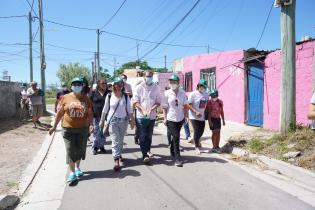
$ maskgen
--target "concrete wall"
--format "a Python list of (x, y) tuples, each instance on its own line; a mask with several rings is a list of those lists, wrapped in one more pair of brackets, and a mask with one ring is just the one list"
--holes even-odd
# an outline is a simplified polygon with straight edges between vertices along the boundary
[[(307, 113), (310, 100), (313, 90), (313, 84), (314, 52), (314, 41), (311, 41), (300, 44), (296, 46), (296, 115), (297, 123), (304, 124), (308, 124), (311, 122), (307, 120)], [(280, 91), (281, 79), (281, 51), (277, 50), (266, 57), (265, 64), (265, 73), (264, 106), (264, 127), (269, 129), (278, 130), (280, 126), (280, 105), (281, 95)]]
[(20, 99), (19, 93), (20, 95), (20, 89), (17, 83), (2, 81), (0, 81), (0, 119), (5, 118), (14, 117), (18, 108), (18, 104)]
[[(195, 89), (200, 78), (200, 70), (208, 68), (216, 67), (216, 84), (219, 91), (219, 98), (223, 99), (224, 105), (225, 115), (227, 120), (242, 123), (244, 122), (244, 113), (245, 109), (244, 100), (244, 73), (243, 69), (244, 67), (243, 63), (237, 63), (242, 59), (244, 54), (242, 50), (235, 50), (237, 51), (232, 51), (198, 55), (193, 56), (189, 57), (185, 57), (183, 61), (183, 76), (186, 73), (191, 71), (193, 75), (193, 89)], [(239, 67), (232, 66), (234, 62)]]

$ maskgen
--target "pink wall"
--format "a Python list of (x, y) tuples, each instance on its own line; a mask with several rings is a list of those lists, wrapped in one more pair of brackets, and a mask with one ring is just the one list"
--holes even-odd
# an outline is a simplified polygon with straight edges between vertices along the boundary
[[(237, 122), (244, 123), (244, 108), (245, 110), (244, 101), (244, 72), (242, 68), (244, 67), (243, 63), (238, 63), (244, 56), (243, 50), (238, 50), (236, 51), (232, 51), (216, 53), (209, 54), (197, 55), (183, 58), (183, 74), (192, 71), (193, 75), (193, 88), (195, 89), (200, 78), (200, 70), (207, 68), (216, 67), (216, 81), (217, 87), (219, 91), (219, 98), (223, 99), (224, 105), (225, 115), (227, 120)], [(235, 63), (241, 68), (237, 68), (230, 64)], [(229, 67), (223, 68), (225, 66)]]
[(182, 73), (176, 73), (168, 72), (166, 73), (158, 73), (158, 80), (161, 91), (162, 92), (164, 92), (165, 88), (165, 87), (169, 86), (169, 79), (171, 76), (171, 75), (175, 74), (179, 76), (180, 80), (180, 84), (183, 85), (183, 82), (184, 78)]
[[(296, 46), (296, 111), (297, 123), (310, 124), (306, 117), (309, 104), (312, 94), (313, 82), (314, 48), (315, 40), (310, 42), (306, 42)], [(278, 130), (280, 123), (280, 103), (281, 65), (281, 55), (279, 50), (269, 54), (265, 61), (265, 78), (264, 101), (264, 127), (269, 129)]]

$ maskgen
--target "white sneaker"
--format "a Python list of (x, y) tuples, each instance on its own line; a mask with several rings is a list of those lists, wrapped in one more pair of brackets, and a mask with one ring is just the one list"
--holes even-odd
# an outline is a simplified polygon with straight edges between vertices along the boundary
[(194, 139), (190, 137), (188, 140), (188, 143), (194, 144)]
[(150, 152), (149, 152), (146, 154), (150, 157), (148, 158), (153, 158), (154, 156), (154, 154)]
[(201, 155), (201, 152), (199, 148), (195, 148), (196, 153), (197, 155)]
[(149, 157), (145, 157), (143, 160), (144, 163), (147, 164), (151, 161), (150, 160)]

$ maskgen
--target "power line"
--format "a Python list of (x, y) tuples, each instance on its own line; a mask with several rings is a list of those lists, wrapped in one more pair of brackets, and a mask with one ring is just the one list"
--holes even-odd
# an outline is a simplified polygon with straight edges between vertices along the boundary
[(262, 38), (265, 31), (265, 29), (267, 25), (271, 12), (274, 5), (274, 3), (273, 1), (269, 10), (268, 15), (264, 24), (264, 26), (259, 39), (257, 43), (255, 48), (257, 49), (258, 46)]
[(101, 30), (107, 26), (113, 19), (118, 13), (123, 6), (126, 2), (128, 0), (124, 0), (120, 6), (111, 17), (100, 29)]
[(189, 15), (196, 7), (200, 2), (200, 0), (197, 0), (190, 10), (184, 15), (181, 19), (173, 28), (169, 33), (167, 33), (165, 37), (150, 50), (141, 57), (141, 59), (142, 59), (148, 55), (152, 52), (163, 42), (177, 29), (180, 24), (181, 26), (181, 24)]
[(30, 0), (26, 0), (26, 1), (28, 4), (31, 10), (35, 15), (37, 18), (38, 16), (33, 7), (34, 5), (34, 0), (33, 0), (32, 4), (28, 1)]
[(14, 15), (12, 16), (1, 16), (0, 19), (8, 19), (15, 18), (28, 17), (25, 15)]
[(78, 29), (83, 30), (95, 31), (98, 29), (94, 28), (89, 28), (85, 27), (77, 26), (66, 24), (61, 23), (45, 19), (42, 19), (46, 22), (48, 22), (53, 24), (62, 26), (70, 28)]

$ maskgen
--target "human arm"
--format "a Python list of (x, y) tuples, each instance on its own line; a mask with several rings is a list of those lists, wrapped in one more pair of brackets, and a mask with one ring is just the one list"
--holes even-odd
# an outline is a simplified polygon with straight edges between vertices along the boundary
[(202, 113), (198, 112), (198, 110), (194, 109), (193, 105), (194, 99), (195, 101), (194, 92), (191, 92), (188, 97), (188, 102), (187, 109), (190, 110), (191, 110), (191, 112), (195, 113), (196, 117), (198, 118), (202, 117)]
[(100, 128), (104, 128), (104, 123), (106, 119), (105, 119), (108, 112), (109, 112), (109, 108), (110, 104), (109, 105), (109, 101), (108, 97), (109, 99), (109, 94), (108, 94), (105, 99), (105, 101), (101, 116), (99, 126)]
[(221, 108), (221, 116), (224, 127), (226, 123), (225, 122), (224, 111), (223, 107), (223, 103), (222, 101)]
[(309, 108), (307, 116), (309, 120), (315, 120), (315, 93), (314, 93), (311, 100), (311, 105), (310, 103)]
[(61, 120), (64, 114), (64, 111), (63, 106), (60, 106), (59, 110), (57, 112), (54, 123), (53, 127), (49, 129), (49, 135), (52, 135), (53, 131), (54, 133), (55, 131), (57, 127), (57, 126)]
[(210, 103), (212, 102), (208, 101), (206, 108), (208, 112), (208, 121), (210, 129), (212, 126), (213, 128), (213, 124), (211, 118), (211, 110), (212, 108)]
[(88, 119), (87, 119), (89, 123), (89, 132), (92, 133), (93, 133), (94, 129), (93, 122), (93, 114), (92, 103), (89, 99), (88, 115), (87, 116)]

